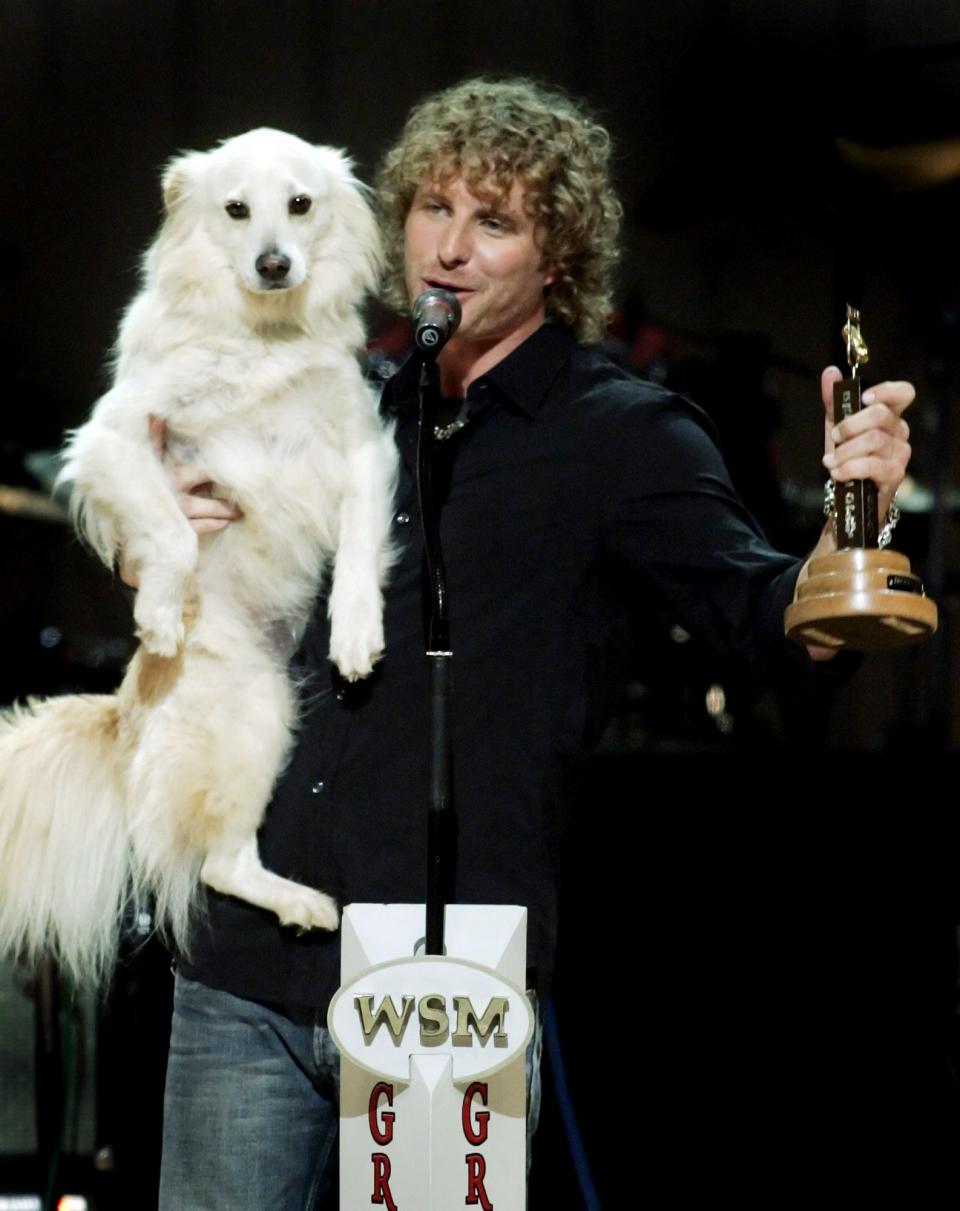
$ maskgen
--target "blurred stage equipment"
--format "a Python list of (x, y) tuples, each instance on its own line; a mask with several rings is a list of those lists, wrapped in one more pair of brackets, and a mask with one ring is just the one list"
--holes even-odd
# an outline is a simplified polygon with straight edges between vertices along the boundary
[(0, 1104), (0, 1211), (52, 1210), (53, 1206), (87, 1211), (88, 1170), (94, 1145), (96, 1111), (94, 1022), (97, 1010), (92, 994), (82, 996), (64, 995), (54, 963), (46, 959), (31, 974), (6, 961), (0, 967), (0, 1083), (4, 1096)]
[(838, 137), (836, 145), (843, 160), (855, 170), (880, 178), (895, 189), (905, 191), (925, 189), (945, 184), (960, 176), (960, 139), (944, 139), (892, 147), (873, 147)]
[(11, 515), (46, 521), (60, 522), (66, 524), (69, 520), (67, 512), (62, 506), (49, 498), (45, 493), (25, 487), (0, 484), (0, 512)]

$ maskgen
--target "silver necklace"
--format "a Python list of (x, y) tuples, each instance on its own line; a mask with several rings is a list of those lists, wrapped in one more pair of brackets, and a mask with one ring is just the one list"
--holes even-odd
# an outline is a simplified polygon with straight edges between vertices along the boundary
[(445, 441), (465, 427), (469, 419), (466, 401), (464, 401), (460, 411), (456, 418), (452, 421), (445, 425), (435, 425), (433, 431), (434, 439), (440, 441)]

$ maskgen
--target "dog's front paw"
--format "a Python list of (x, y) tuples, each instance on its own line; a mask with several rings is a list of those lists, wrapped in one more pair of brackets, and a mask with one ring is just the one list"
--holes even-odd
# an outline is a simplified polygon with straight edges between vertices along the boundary
[(185, 633), (182, 608), (174, 605), (155, 606), (148, 609), (139, 609), (139, 599), (133, 612), (136, 624), (136, 634), (148, 651), (161, 657), (171, 657), (177, 654), (184, 642)]
[(137, 629), (136, 634), (146, 650), (152, 654), (166, 658), (171, 658), (177, 655), (183, 644), (184, 632), (182, 623), (179, 628), (171, 628), (167, 630), (151, 630)]
[(352, 682), (371, 675), (375, 664), (383, 655), (384, 641), (382, 623), (379, 617), (365, 630), (355, 624), (348, 628), (340, 628), (335, 624), (332, 629), (329, 656), (343, 678)]
[(316, 928), (330, 931), (337, 930), (339, 923), (339, 912), (335, 902), (326, 894), (307, 887), (299, 887), (294, 891), (284, 893), (284, 902), (277, 912), (281, 925), (296, 926), (301, 933)]

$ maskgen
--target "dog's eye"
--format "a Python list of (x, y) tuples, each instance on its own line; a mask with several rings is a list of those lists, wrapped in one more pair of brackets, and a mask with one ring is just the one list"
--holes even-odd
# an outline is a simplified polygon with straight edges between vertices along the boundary
[(249, 217), (250, 212), (248, 207), (245, 203), (238, 201), (229, 201), (225, 207), (226, 211), (231, 218), (239, 220)]
[(312, 204), (312, 199), (305, 195), (297, 195), (290, 199), (288, 206), (289, 213), (292, 215), (302, 215), (308, 212)]

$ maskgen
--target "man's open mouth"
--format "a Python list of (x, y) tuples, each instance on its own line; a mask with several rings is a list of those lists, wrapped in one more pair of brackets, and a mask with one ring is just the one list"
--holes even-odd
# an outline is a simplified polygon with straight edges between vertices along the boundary
[(442, 289), (455, 294), (459, 297), (462, 297), (473, 292), (473, 288), (453, 283), (440, 279), (428, 279), (424, 278), (422, 280), (426, 289)]

